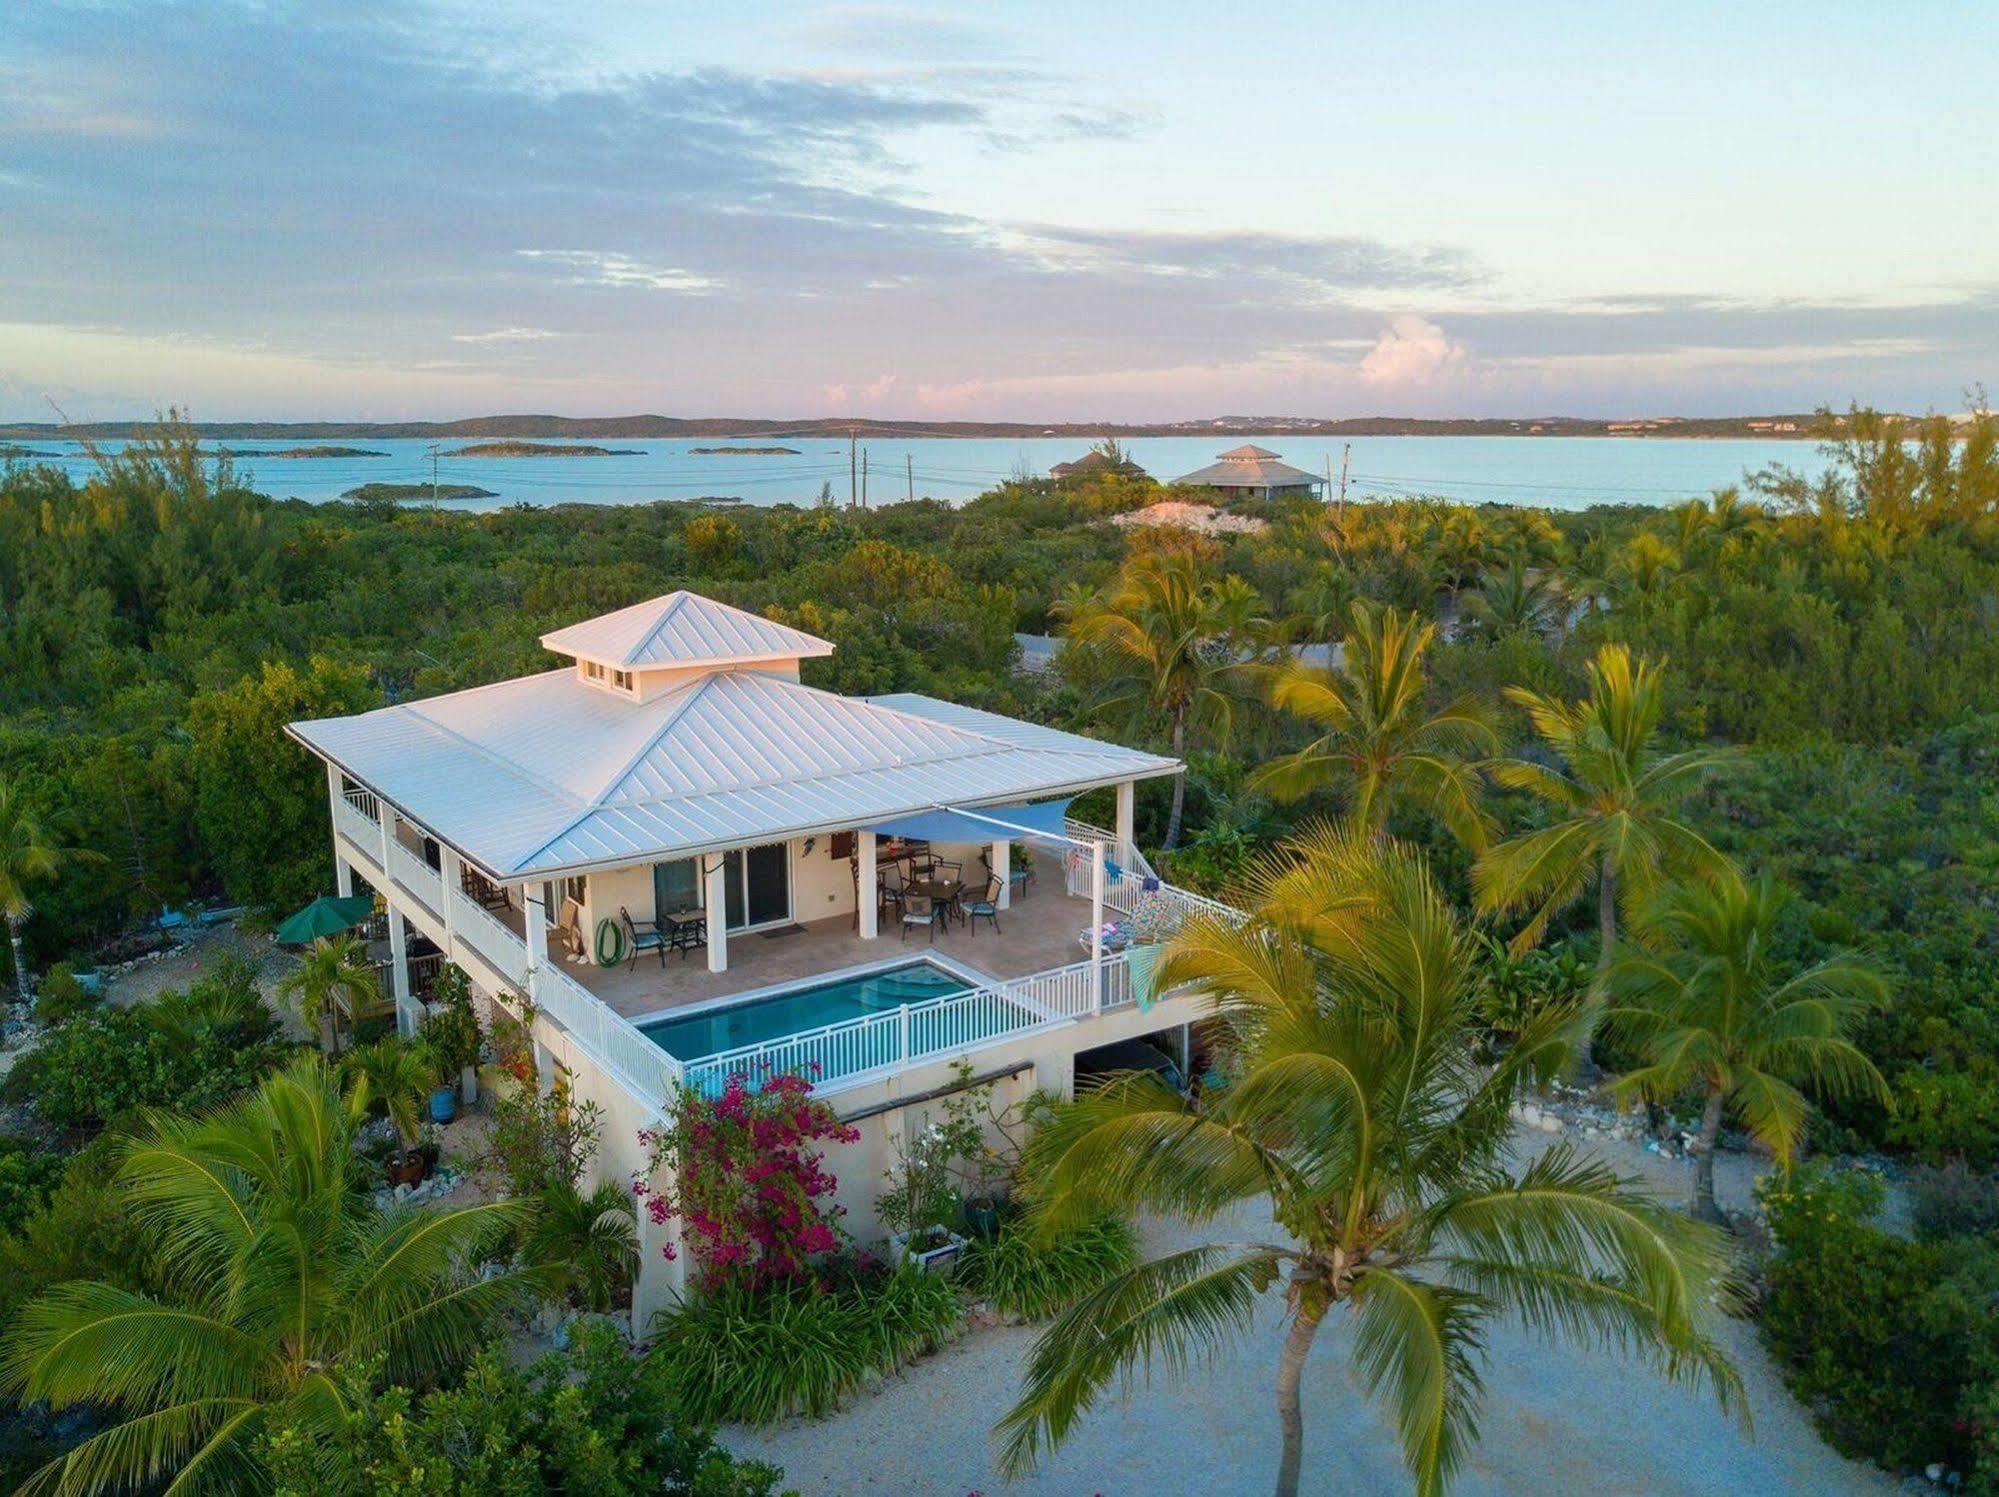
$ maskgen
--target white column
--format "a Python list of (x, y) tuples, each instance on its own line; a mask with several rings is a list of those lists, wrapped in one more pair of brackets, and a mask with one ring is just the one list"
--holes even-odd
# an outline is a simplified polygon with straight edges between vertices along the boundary
[[(518, 886), (522, 904), (525, 939), (527, 953), (526, 982), (527, 994), (538, 1010), (541, 1006), (547, 957), (546, 924), (542, 886), (539, 880), (529, 880)], [(538, 1039), (534, 1044), (540, 1094), (546, 1097), (552, 1088), (555, 1076), (554, 1055)]]
[(1002, 838), (993, 843), (990, 852), (990, 861), (993, 874), (998, 880), (997, 904), (1001, 908), (1010, 908), (1010, 858), (1011, 842)]
[(706, 949), (709, 971), (719, 973), (727, 970), (727, 960), (725, 856), (719, 853), (707, 855), (706, 880)]
[(1092, 899), (1091, 960), (1093, 965), (1092, 988), (1097, 1006), (1101, 1007), (1104, 1001), (1103, 982), (1103, 939), (1105, 880), (1105, 845), (1093, 838), (1091, 879)]
[(858, 831), (856, 892), (859, 936), (863, 939), (875, 939), (878, 935), (879, 908), (877, 846), (876, 834), (868, 830)]
[[(333, 841), (336, 882), (336, 892), (341, 898), (350, 897), (353, 892), (353, 878), (351, 868), (339, 852), (338, 821), (333, 819), (332, 824), (335, 830)], [(326, 769), (329, 797), (329, 817), (334, 818), (343, 793), (341, 772), (333, 765), (328, 763)]]
[(417, 1027), (417, 1005), (412, 1001), (409, 982), (407, 936), (404, 918), (397, 907), (391, 903), (386, 913), (390, 953), (392, 991), (397, 1015), (398, 1033), (405, 1039), (413, 1037)]
[(440, 843), (440, 859), (442, 888), (440, 916), (444, 929), (445, 939), (443, 949), (448, 960), (456, 961), (458, 952), (453, 914), (454, 900), (462, 889), (463, 867), (461, 856), (448, 844)]
[(1121, 860), (1129, 860), (1128, 850), (1135, 842), (1135, 781), (1123, 781), (1115, 785), (1115, 818), (1114, 833), (1119, 846), (1119, 856)]

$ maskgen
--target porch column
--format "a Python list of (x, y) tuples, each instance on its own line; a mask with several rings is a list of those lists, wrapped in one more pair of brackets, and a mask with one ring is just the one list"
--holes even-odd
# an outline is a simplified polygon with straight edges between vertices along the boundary
[(990, 863), (993, 874), (998, 880), (997, 906), (1002, 909), (1010, 907), (1010, 859), (1011, 843), (1006, 839), (999, 839), (993, 843), (990, 852)]
[(442, 884), (440, 918), (444, 928), (445, 940), (443, 947), (447, 959), (456, 962), (457, 956), (456, 930), (453, 915), (454, 902), (463, 887), (463, 864), (460, 855), (448, 844), (440, 843), (440, 865)]
[(723, 854), (709, 854), (710, 862), (704, 862), (706, 917), (706, 949), (709, 971), (719, 973), (727, 970), (726, 859)]
[(406, 925), (400, 910), (391, 903), (386, 913), (390, 954), (391, 984), (397, 1018), (398, 1033), (405, 1039), (413, 1037), (417, 1028), (417, 1006), (412, 1002), (410, 990)]
[(858, 831), (856, 893), (859, 937), (863, 939), (877, 939), (879, 910), (877, 846), (876, 834), (870, 830)]
[[(350, 897), (353, 892), (353, 878), (351, 868), (339, 852), (338, 823), (335, 819), (333, 825), (335, 832), (333, 840), (337, 895), (343, 898)], [(341, 772), (329, 762), (326, 766), (326, 774), (329, 796), (329, 818), (336, 817), (339, 803), (343, 795)]]
[(1135, 782), (1129, 780), (1115, 784), (1115, 818), (1114, 833), (1119, 846), (1119, 856), (1121, 860), (1129, 861), (1129, 850), (1135, 842)]
[[(522, 904), (524, 933), (527, 953), (525, 985), (528, 997), (538, 1009), (541, 1005), (543, 974), (547, 961), (545, 903), (540, 880), (528, 880), (518, 886)], [(550, 1093), (555, 1077), (554, 1055), (536, 1038), (534, 1047), (540, 1094), (545, 1097)]]
[(1103, 977), (1103, 940), (1105, 877), (1105, 844), (1099, 840), (1092, 839), (1091, 895), (1092, 901), (1091, 943), (1092, 985), (1096, 1006), (1100, 1008), (1104, 1005)]

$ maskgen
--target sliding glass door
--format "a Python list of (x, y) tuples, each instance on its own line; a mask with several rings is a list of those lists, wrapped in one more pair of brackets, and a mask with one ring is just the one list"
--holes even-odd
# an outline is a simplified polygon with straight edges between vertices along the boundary
[[(724, 858), (723, 878), (727, 929), (734, 930), (782, 922), (792, 918), (789, 844), (780, 843), (729, 851)], [(699, 872), (699, 860), (690, 859), (654, 866), (655, 906), (660, 911), (684, 911), (705, 905), (706, 891)]]

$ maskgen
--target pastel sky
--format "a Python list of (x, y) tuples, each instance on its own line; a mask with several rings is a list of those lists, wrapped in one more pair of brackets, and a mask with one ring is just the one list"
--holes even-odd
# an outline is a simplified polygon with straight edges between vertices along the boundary
[(1952, 411), (1999, 372), (1999, 91), (1991, 83), (1995, 4), (1329, 4), (1043, 3), (924, 5), (485, 0), (38, 1), (0, 7), (0, 419), (126, 419), (178, 404), (201, 418), (441, 418), (499, 411), (1140, 421), (1226, 414), (1701, 414), (1865, 403)]

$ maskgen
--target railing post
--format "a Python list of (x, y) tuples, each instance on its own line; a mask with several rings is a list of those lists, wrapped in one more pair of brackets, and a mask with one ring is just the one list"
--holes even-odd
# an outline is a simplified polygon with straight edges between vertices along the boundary
[(910, 1034), (910, 1014), (908, 1004), (903, 1004), (898, 1008), (899, 1020), (898, 1028), (899, 1040), (899, 1053), (897, 1059), (906, 1064), (911, 1055)]
[(1103, 981), (1103, 938), (1105, 879), (1105, 844), (1099, 840), (1092, 840), (1093, 853), (1091, 873), (1092, 905), (1091, 948), (1093, 1006), (1100, 1009), (1104, 1006)]

